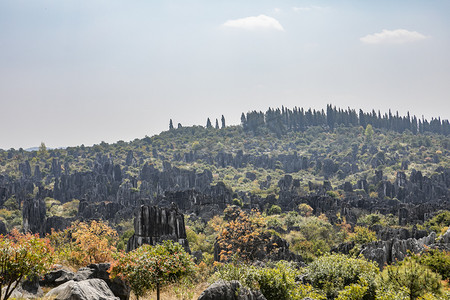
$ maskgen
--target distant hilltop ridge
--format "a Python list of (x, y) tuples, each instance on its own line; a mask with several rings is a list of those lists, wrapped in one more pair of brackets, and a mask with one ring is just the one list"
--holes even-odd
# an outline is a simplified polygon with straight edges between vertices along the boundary
[[(283, 107), (274, 109), (270, 107), (265, 113), (261, 111), (252, 111), (241, 114), (241, 124), (245, 131), (252, 131), (256, 133), (262, 128), (266, 128), (278, 135), (293, 131), (303, 131), (311, 126), (326, 126), (332, 130), (337, 126), (361, 126), (365, 128), (370, 124), (374, 128), (390, 130), (401, 133), (407, 130), (414, 134), (423, 133), (427, 132), (446, 135), (450, 135), (450, 124), (447, 119), (441, 120), (441, 117), (433, 118), (429, 121), (423, 117), (419, 118), (407, 112), (406, 116), (399, 116), (398, 110), (394, 115), (389, 108), (388, 113), (381, 114), (380, 110), (376, 111), (374, 109), (370, 112), (365, 112), (361, 109), (357, 110), (349, 108), (345, 109), (337, 108), (330, 103), (325, 110), (306, 109), (295, 107), (291, 109)], [(206, 127), (213, 128), (210, 118), (207, 118)], [(225, 127), (225, 119), (222, 114), (221, 124), (221, 128)], [(172, 118), (169, 123), (169, 130), (174, 129)], [(215, 128), (219, 129), (219, 122), (217, 118), (215, 121)], [(178, 129), (183, 126), (178, 122)]]
[[(419, 134), (428, 133), (441, 134), (446, 136), (450, 135), (450, 124), (448, 119), (441, 119), (441, 117), (434, 117), (430, 120), (416, 117), (408, 112), (405, 116), (400, 116), (397, 110), (394, 115), (390, 109), (383, 114), (379, 111), (364, 112), (362, 109), (357, 110), (349, 108), (343, 109), (329, 104), (325, 109), (318, 110), (310, 108), (306, 109), (297, 107), (290, 109), (283, 106), (280, 108), (270, 108), (265, 112), (253, 110), (246, 113), (241, 113), (241, 122), (239, 126), (243, 127), (244, 131), (249, 131), (257, 134), (266, 129), (278, 135), (278, 136), (289, 132), (294, 132), (303, 131), (312, 126), (320, 126), (332, 130), (336, 127), (343, 126), (361, 126), (365, 129), (369, 124), (375, 129), (381, 129), (393, 131), (401, 133), (407, 131), (413, 134)], [(205, 128), (213, 128), (217, 129), (226, 127), (225, 117), (222, 115), (221, 119), (215, 119), (215, 126), (208, 116)], [(172, 118), (169, 122), (169, 130), (173, 130), (184, 127), (179, 122), (175, 128)], [(39, 151), (39, 147), (31, 147), (23, 150), (28, 152)], [(52, 148), (48, 147), (47, 150), (64, 149), (69, 147), (60, 147)]]

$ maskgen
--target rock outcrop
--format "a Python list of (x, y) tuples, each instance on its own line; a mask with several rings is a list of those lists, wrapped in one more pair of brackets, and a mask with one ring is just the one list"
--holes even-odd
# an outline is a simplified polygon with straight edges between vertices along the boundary
[(229, 282), (223, 281), (217, 281), (204, 290), (197, 300), (266, 300), (266, 298), (262, 295), (260, 291), (253, 291), (246, 288), (238, 281), (233, 281)]
[(51, 287), (55, 287), (74, 279), (74, 272), (68, 270), (61, 267), (61, 268), (54, 270), (51, 271), (47, 273), (43, 276), (39, 282), (41, 286)]
[(6, 226), (4, 222), (0, 220), (0, 235), (4, 235), (7, 234), (7, 230)]
[(395, 238), (391, 240), (387, 241), (378, 241), (363, 245), (360, 253), (367, 259), (377, 262), (377, 263), (381, 270), (386, 264), (390, 264), (396, 261), (401, 261), (407, 256), (408, 252), (415, 253), (419, 253), (424, 250), (426, 246), (430, 246), (434, 244), (436, 239), (436, 235), (433, 231), (431, 234), (426, 237), (420, 239), (416, 239), (412, 238), (405, 240), (400, 240)]
[(127, 244), (127, 251), (133, 250), (144, 244), (155, 245), (164, 241), (165, 240), (171, 240), (179, 243), (184, 247), (186, 251), (190, 253), (189, 245), (187, 240), (184, 220), (184, 216), (178, 209), (175, 204), (174, 204), (169, 207), (147, 206), (145, 205), (141, 206), (136, 215), (134, 221), (134, 226), (135, 232), (129, 240)]
[[(103, 281), (114, 295), (121, 300), (128, 300), (130, 295), (130, 287), (123, 281), (119, 278), (111, 279), (108, 271), (110, 267), (110, 263), (101, 263), (99, 264), (91, 264), (86, 267), (82, 267), (75, 273), (72, 272), (61, 267), (46, 274), (43, 277), (40, 281), (40, 285), (48, 287), (58, 287), (69, 282), (79, 282), (82, 283), (94, 279)], [(75, 283), (72, 283), (68, 286), (76, 286)]]
[(23, 228), (25, 232), (39, 233), (42, 232), (43, 226), (46, 216), (46, 209), (45, 202), (40, 199), (28, 199), (24, 202), (22, 211), (23, 219)]
[(51, 290), (45, 295), (45, 299), (51, 299), (64, 300), (68, 299), (85, 300), (119, 300), (119, 298), (115, 296), (103, 279), (87, 279), (79, 282), (71, 280)]

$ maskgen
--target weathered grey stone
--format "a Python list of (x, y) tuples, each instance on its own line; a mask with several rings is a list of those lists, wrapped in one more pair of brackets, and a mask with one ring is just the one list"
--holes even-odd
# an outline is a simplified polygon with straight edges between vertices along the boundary
[(42, 230), (46, 215), (46, 209), (45, 202), (41, 199), (28, 199), (24, 202), (22, 211), (23, 219), (23, 228), (25, 232), (40, 233)]
[(229, 282), (223, 281), (217, 281), (204, 290), (197, 300), (265, 300), (266, 298), (258, 291), (252, 291), (242, 286), (239, 281), (233, 281)]
[(7, 230), (6, 226), (4, 222), (0, 220), (0, 235), (3, 234), (3, 235), (7, 234)]
[(89, 279), (78, 282), (71, 280), (49, 291), (45, 296), (46, 299), (69, 300), (119, 300), (119, 298), (114, 296), (113, 292), (110, 289), (104, 280), (100, 279)]
[(61, 268), (61, 269), (51, 271), (43, 276), (39, 283), (43, 286), (58, 286), (64, 283), (74, 279), (74, 274), (72, 271)]
[(184, 247), (187, 252), (190, 252), (189, 245), (187, 240), (184, 220), (184, 216), (174, 204), (167, 208), (155, 206), (149, 206), (143, 205), (139, 210), (134, 221), (134, 226), (135, 232), (129, 240), (127, 244), (127, 251), (133, 250), (144, 244), (155, 245), (164, 241), (165, 240), (171, 240), (179, 243)]
[(119, 297), (122, 300), (128, 300), (130, 295), (130, 288), (125, 282), (118, 278), (111, 279), (108, 271), (110, 267), (110, 263), (100, 263), (98, 264), (91, 264), (86, 267), (80, 268), (74, 276), (74, 281), (81, 281), (89, 279), (100, 279), (104, 280), (111, 290), (115, 296)]
[[(41, 298), (44, 294), (42, 289), (39, 284), (39, 279), (36, 275), (35, 277), (29, 279), (21, 282), (17, 287), (12, 293), (10, 297), (10, 299), (16, 298), (17, 299), (32, 299)], [(2, 289), (2, 297), (6, 291), (6, 287)]]
[(436, 235), (433, 231), (429, 236), (420, 239), (416, 239), (412, 238), (405, 240), (400, 240), (395, 238), (391, 240), (387, 241), (378, 241), (367, 244), (362, 247), (361, 253), (366, 259), (371, 260), (377, 262), (381, 270), (385, 264), (390, 264), (396, 261), (401, 261), (407, 256), (408, 252), (417, 253), (421, 252), (426, 248), (424, 247), (432, 245), (435, 243)]

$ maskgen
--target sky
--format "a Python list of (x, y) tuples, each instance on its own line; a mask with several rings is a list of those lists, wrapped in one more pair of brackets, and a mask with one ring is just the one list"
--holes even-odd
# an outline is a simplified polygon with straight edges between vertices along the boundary
[(214, 122), (224, 114), (227, 124), (239, 124), (241, 113), (253, 110), (265, 111), (270, 107), (298, 107), (324, 109), (328, 103), (340, 107), (387, 112), (389, 108), (403, 115), (409, 112), (417, 117), (450, 119), (450, 1), (381, 0), (377, 1), (349, 0), (322, 1), (318, 0), (267, 1), (167, 0), (155, 1), (133, 0), (0, 0), (0, 149), (37, 147), (43, 141), (48, 148), (128, 141), (153, 135), (168, 129), (169, 119), (184, 126), (205, 125), (208, 117)]

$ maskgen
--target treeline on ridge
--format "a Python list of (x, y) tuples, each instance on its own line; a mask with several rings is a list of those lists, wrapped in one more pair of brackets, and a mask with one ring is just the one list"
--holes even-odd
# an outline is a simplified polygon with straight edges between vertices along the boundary
[(380, 111), (365, 112), (360, 109), (359, 112), (352, 108), (344, 109), (333, 107), (330, 103), (325, 110), (306, 109), (294, 107), (292, 110), (284, 107), (275, 109), (269, 108), (265, 113), (261, 111), (253, 111), (241, 114), (241, 122), (244, 130), (258, 133), (261, 128), (266, 128), (275, 133), (281, 135), (291, 131), (304, 131), (310, 126), (327, 126), (331, 129), (339, 125), (350, 126), (361, 126), (365, 128), (369, 123), (375, 128), (390, 130), (401, 133), (408, 130), (414, 134), (423, 133), (427, 132), (446, 135), (450, 135), (450, 122), (446, 119), (442, 121), (440, 117), (432, 118), (430, 122), (426, 118), (418, 119), (415, 115), (411, 116), (408, 111), (407, 116), (400, 116), (397, 111), (394, 116), (391, 111), (382, 115)]

